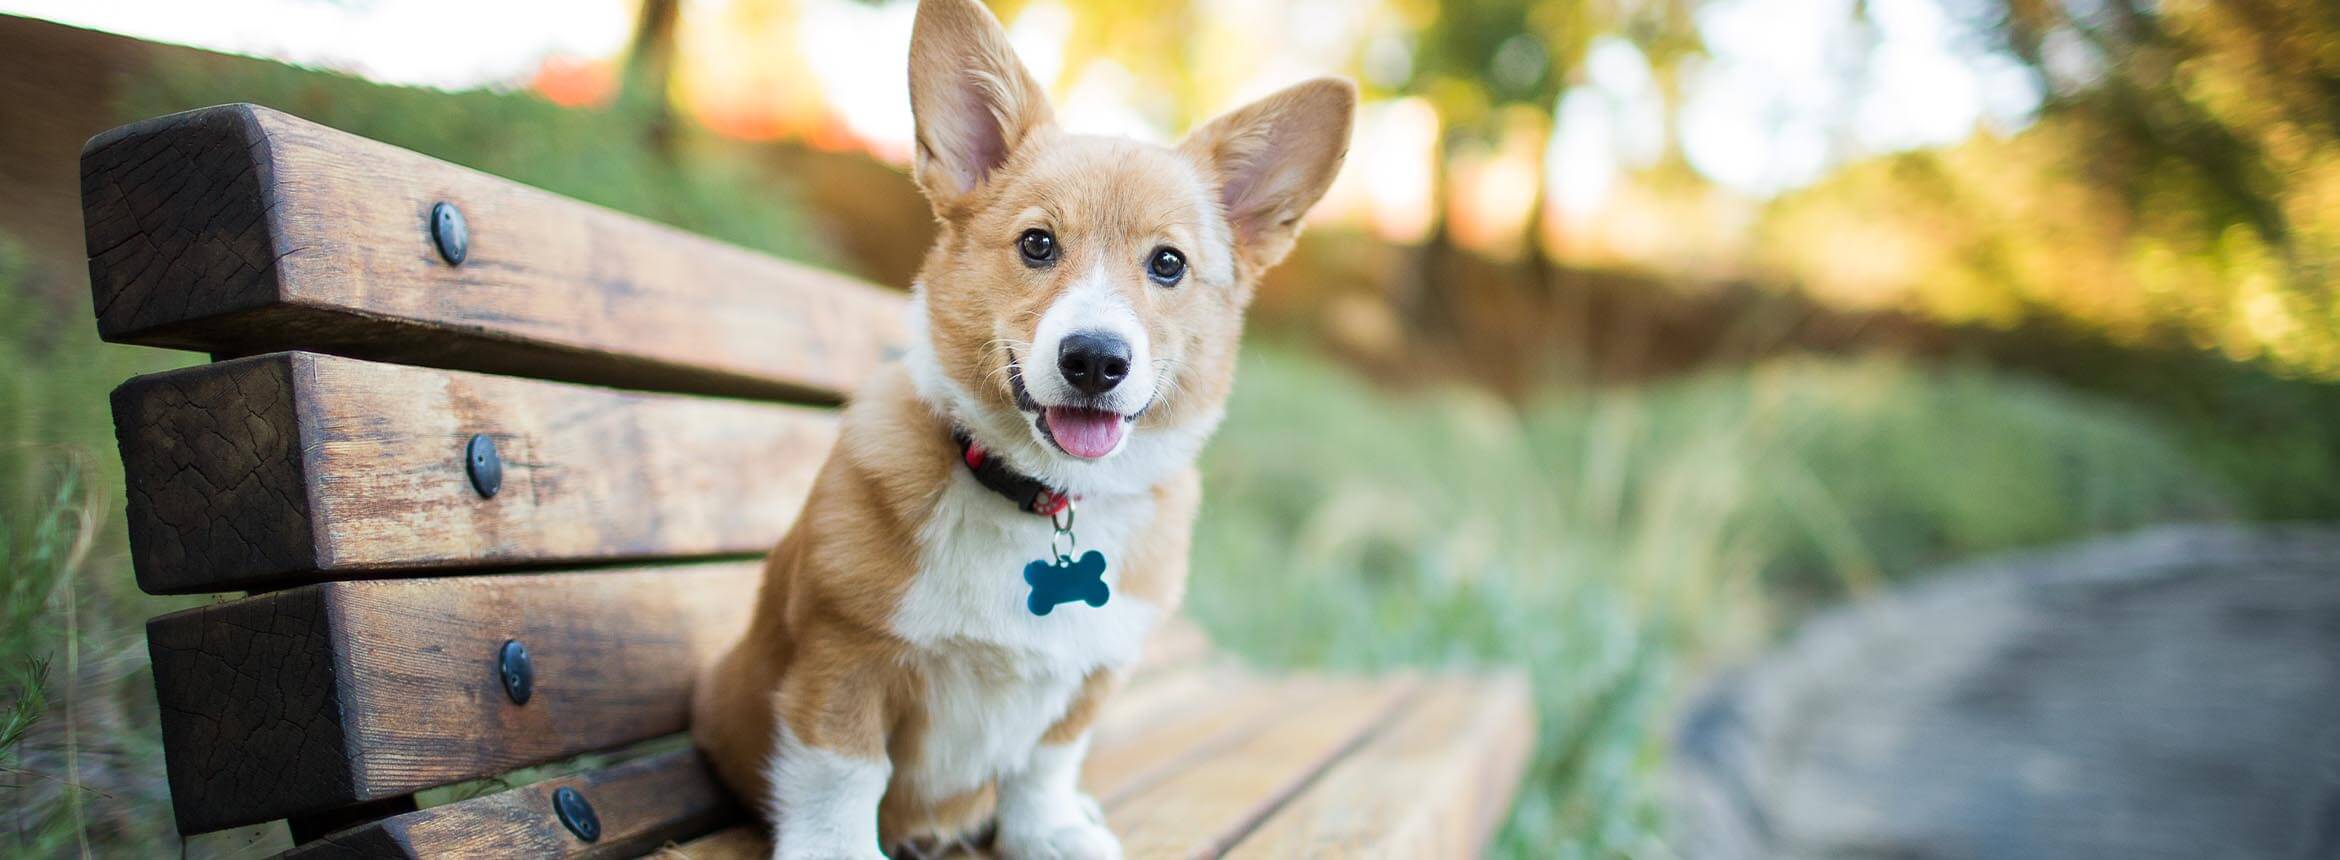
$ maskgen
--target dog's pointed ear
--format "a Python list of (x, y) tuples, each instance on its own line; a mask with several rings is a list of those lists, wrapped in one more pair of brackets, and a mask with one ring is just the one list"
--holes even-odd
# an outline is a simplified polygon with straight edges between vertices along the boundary
[(916, 131), (915, 177), (939, 215), (950, 216), (1032, 135), (1052, 122), (1044, 90), (1016, 57), (1002, 25), (978, 0), (921, 0), (916, 13), (909, 58), (909, 87)]
[(1241, 259), (1255, 274), (1283, 260), (1298, 236), (1301, 218), (1322, 196), (1340, 169), (1348, 147), (1357, 95), (1355, 85), (1340, 78), (1319, 78), (1292, 86), (1222, 116), (1191, 133), (1179, 148), (1203, 164), (1216, 183)]

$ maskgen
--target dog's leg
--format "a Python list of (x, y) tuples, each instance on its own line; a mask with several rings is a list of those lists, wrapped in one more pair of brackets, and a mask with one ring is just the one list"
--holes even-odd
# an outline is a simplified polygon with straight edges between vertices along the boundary
[(784, 724), (770, 765), (771, 813), (776, 825), (774, 857), (783, 860), (798, 858), (881, 858), (877, 811), (891, 775), (891, 765), (884, 757), (862, 758), (804, 744)]
[(775, 826), (774, 858), (882, 858), (879, 813), (893, 770), (885, 751), (883, 696), (849, 681), (872, 675), (849, 672), (795, 671), (783, 679), (776, 702), (779, 708), (777, 736), (767, 768), (769, 815)]
[(1122, 848), (1107, 827), (1097, 802), (1080, 792), (1077, 779), (1090, 742), (1089, 728), (1100, 705), (1117, 683), (1111, 672), (1101, 671), (1087, 679), (1066, 716), (1046, 733), (1023, 770), (1000, 779), (996, 852), (1007, 860), (1121, 860)]

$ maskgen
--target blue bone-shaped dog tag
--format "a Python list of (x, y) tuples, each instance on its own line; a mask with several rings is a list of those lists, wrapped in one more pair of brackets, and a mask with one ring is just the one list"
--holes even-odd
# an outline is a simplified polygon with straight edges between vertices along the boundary
[(1035, 615), (1046, 616), (1060, 603), (1084, 602), (1093, 607), (1102, 607), (1108, 600), (1111, 592), (1102, 577), (1107, 563), (1099, 551), (1089, 550), (1077, 561), (1066, 555), (1058, 555), (1055, 561), (1036, 560), (1027, 564), (1023, 576), (1033, 589), (1028, 599), (1028, 608)]

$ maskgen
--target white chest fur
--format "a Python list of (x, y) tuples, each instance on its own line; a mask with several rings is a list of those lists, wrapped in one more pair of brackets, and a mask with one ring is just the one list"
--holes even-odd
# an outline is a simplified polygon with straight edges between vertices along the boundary
[(1064, 713), (1084, 680), (1094, 669), (1134, 662), (1160, 608), (1119, 591), (1120, 559), (1153, 515), (1150, 497), (1138, 496), (1081, 505), (1076, 526), (1081, 549), (1097, 549), (1107, 557), (1106, 582), (1116, 590), (1104, 607), (1065, 603), (1046, 616), (1033, 615), (1026, 605), (1030, 589), (1021, 575), (1025, 565), (1046, 555), (1051, 528), (1046, 518), (1023, 512), (958, 470), (920, 535), (918, 574), (893, 617), (894, 633), (917, 647), (926, 683), (927, 729), (919, 762), (896, 762), (916, 775), (919, 786), (939, 796), (973, 789), (996, 776), (1022, 768), (1043, 733)]

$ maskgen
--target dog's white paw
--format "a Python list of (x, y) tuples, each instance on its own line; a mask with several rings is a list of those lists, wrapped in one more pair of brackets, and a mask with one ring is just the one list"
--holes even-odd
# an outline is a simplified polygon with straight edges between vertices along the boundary
[(1100, 807), (1087, 795), (1077, 795), (1047, 815), (1030, 815), (1002, 819), (994, 847), (1002, 860), (1122, 860), (1123, 853), (1119, 842), (1106, 826)]
[(886, 854), (873, 843), (865, 845), (830, 840), (826, 841), (812, 838), (789, 839), (783, 836), (775, 841), (773, 856), (776, 860), (886, 860)]

